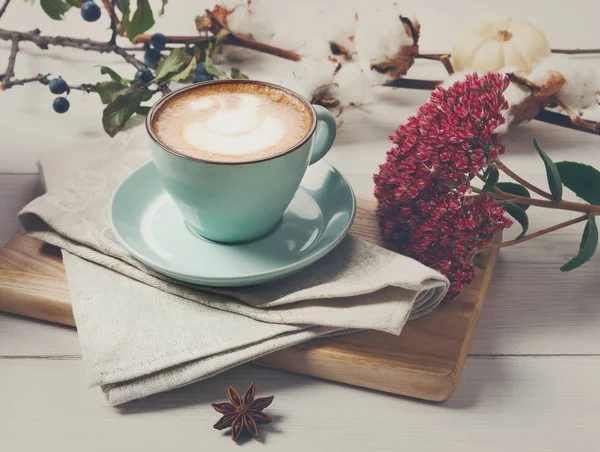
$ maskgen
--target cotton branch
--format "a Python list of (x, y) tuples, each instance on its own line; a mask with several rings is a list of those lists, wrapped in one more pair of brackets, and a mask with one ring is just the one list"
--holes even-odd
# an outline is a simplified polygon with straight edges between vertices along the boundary
[[(256, 51), (294, 61), (300, 61), (303, 57), (295, 52), (277, 47), (257, 41), (253, 39), (238, 33), (230, 32), (222, 41), (222, 45), (229, 45), (251, 49)], [(214, 41), (216, 37), (212, 36), (166, 36), (168, 43), (177, 44), (182, 44), (199, 42)], [(147, 34), (140, 34), (133, 39), (134, 44), (145, 43), (150, 41), (151, 35)]]

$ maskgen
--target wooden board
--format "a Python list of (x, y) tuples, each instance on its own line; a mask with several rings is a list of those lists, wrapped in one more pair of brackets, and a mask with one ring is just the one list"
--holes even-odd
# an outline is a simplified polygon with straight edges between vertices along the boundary
[[(254, 361), (260, 365), (397, 394), (434, 401), (445, 401), (452, 393), (457, 385), (492, 274), (497, 251), (485, 255), (486, 271), (477, 270), (477, 277), (455, 300), (443, 302), (432, 314), (408, 323), (399, 337), (381, 332), (368, 331), (340, 337), (316, 340), (273, 353)], [(59, 250), (18, 232), (0, 253), (0, 310), (57, 323), (75, 326), (71, 308), (66, 277)], [(357, 216), (351, 231), (354, 236), (382, 245), (372, 201), (358, 200)]]

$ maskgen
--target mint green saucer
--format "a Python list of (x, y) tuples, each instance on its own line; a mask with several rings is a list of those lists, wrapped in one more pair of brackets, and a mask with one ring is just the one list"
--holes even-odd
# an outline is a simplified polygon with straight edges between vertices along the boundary
[(356, 210), (355, 197), (349, 184), (339, 172), (323, 161), (309, 168), (295, 196), (280, 222), (272, 232), (261, 238), (250, 242), (235, 244), (221, 244), (197, 236), (188, 230), (182, 215), (160, 183), (154, 163), (146, 164), (130, 175), (115, 192), (110, 209), (111, 220), (114, 234), (134, 257), (155, 270), (173, 278), (196, 284), (210, 286), (239, 286), (259, 284), (281, 278), (298, 271), (323, 257), (343, 239), (350, 229)]

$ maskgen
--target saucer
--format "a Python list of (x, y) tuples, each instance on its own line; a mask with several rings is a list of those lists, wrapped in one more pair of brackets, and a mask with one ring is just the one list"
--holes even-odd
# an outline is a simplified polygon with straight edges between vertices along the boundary
[(114, 234), (126, 249), (137, 259), (155, 270), (172, 278), (199, 285), (226, 287), (251, 285), (268, 282), (294, 273), (323, 257), (340, 243), (349, 231), (356, 212), (356, 204), (353, 192), (347, 180), (335, 169), (323, 161), (309, 167), (294, 198), (278, 224), (270, 233), (263, 237), (250, 242), (230, 244), (218, 243), (198, 236), (189, 231), (182, 215), (160, 183), (155, 165), (151, 161), (132, 173), (118, 188), (113, 198), (109, 213)]

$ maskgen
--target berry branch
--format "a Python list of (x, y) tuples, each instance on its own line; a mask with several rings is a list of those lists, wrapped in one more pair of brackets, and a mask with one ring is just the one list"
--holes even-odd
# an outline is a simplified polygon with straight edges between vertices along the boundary
[(12, 41), (10, 55), (9, 55), (7, 68), (3, 76), (1, 88), (5, 90), (6, 83), (9, 83), (14, 74), (14, 68), (19, 47), (19, 42), (17, 38), (13, 36), (11, 40)]
[(11, 0), (5, 0), (2, 6), (1, 8), (0, 6), (0, 19), (6, 10)]

